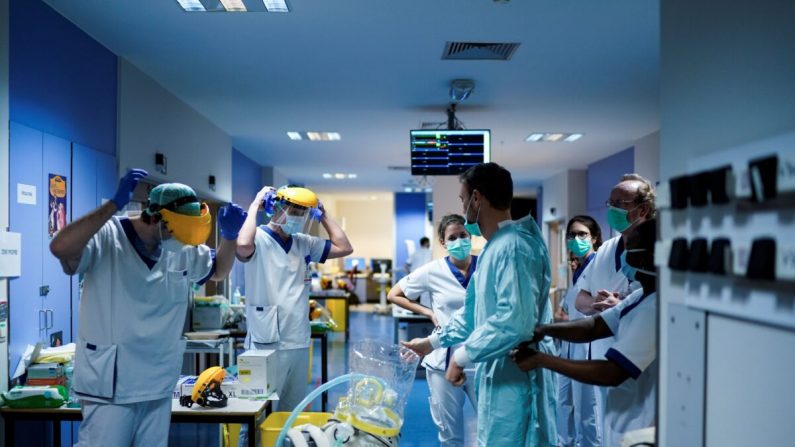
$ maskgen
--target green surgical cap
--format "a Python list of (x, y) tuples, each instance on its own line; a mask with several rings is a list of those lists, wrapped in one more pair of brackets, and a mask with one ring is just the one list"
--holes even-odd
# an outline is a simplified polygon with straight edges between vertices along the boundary
[[(163, 206), (183, 197), (196, 195), (193, 189), (186, 185), (178, 183), (165, 183), (157, 186), (150, 191), (149, 200), (150, 204), (157, 204)], [(197, 201), (183, 204), (177, 207), (174, 211), (180, 214), (192, 216), (201, 216), (201, 203)]]

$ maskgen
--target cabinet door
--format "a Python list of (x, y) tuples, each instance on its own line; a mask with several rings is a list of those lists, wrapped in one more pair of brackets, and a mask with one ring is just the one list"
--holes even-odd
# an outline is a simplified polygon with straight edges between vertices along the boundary
[[(50, 336), (60, 333), (60, 342), (64, 343), (71, 338), (71, 277), (64, 273), (60, 261), (49, 252), (49, 244), (52, 238), (49, 229), (50, 222), (54, 213), (56, 227), (60, 228), (70, 221), (69, 203), (72, 197), (69, 186), (69, 179), (72, 175), (71, 170), (71, 142), (45, 133), (43, 137), (42, 192), (41, 196), (44, 200), (47, 223), (47, 227), (42, 234), (44, 242), (42, 249), (43, 284), (49, 287), (49, 293), (43, 298), (43, 307), (46, 313), (46, 337), (44, 341), (45, 345), (50, 346)], [(50, 178), (54, 175), (65, 177), (66, 193), (65, 197), (58, 199), (55, 208), (50, 202)]]
[[(43, 337), (40, 327), (42, 300), (39, 293), (39, 288), (42, 284), (42, 260), (44, 249), (42, 234), (46, 231), (45, 223), (46, 203), (41, 200), (41, 178), (43, 133), (20, 124), (10, 122), (10, 159), (9, 174), (11, 199), (9, 214), (11, 231), (21, 233), (21, 277), (9, 280), (9, 361), (10, 371), (13, 373), (26, 346), (35, 343)], [(20, 188), (26, 192), (35, 187), (36, 193), (32, 196), (26, 195), (20, 204)], [(36, 203), (23, 203), (32, 201)]]

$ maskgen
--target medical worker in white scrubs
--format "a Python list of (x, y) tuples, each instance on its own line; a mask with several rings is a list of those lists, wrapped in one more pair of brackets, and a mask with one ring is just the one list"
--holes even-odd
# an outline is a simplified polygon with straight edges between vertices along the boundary
[[(597, 387), (572, 380), (561, 374), (558, 378), (559, 386), (557, 416), (558, 443), (559, 447), (601, 447), (602, 415), (602, 400)], [(567, 313), (569, 322), (586, 317), (575, 308), (575, 299), (579, 290), (581, 274), (594, 259), (602, 241), (601, 229), (595, 219), (585, 215), (578, 215), (569, 220), (566, 231), (567, 248), (577, 261), (578, 266), (573, 272), (572, 284), (567, 291), (562, 305)], [(560, 352), (561, 357), (573, 360), (590, 360), (590, 343), (572, 343), (562, 340)]]
[[(653, 187), (648, 180), (637, 174), (627, 174), (614, 186), (606, 203), (608, 223), (619, 235), (606, 241), (600, 248), (596, 257), (582, 273), (579, 286), (580, 290), (576, 298), (575, 308), (584, 315), (595, 315), (618, 304), (626, 296), (637, 288), (637, 284), (632, 284), (621, 272), (621, 258), (628, 234), (641, 223), (655, 216), (655, 195)], [(591, 343), (591, 358), (602, 359), (612, 343), (612, 337)]]
[[(456, 213), (442, 217), (437, 230), (439, 241), (448, 251), (449, 256), (427, 263), (400, 280), (390, 291), (388, 298), (390, 302), (419, 314), (427, 316), (438, 326), (446, 324), (454, 312), (463, 307), (466, 289), (477, 264), (477, 257), (470, 254), (471, 246), (470, 234), (464, 228), (465, 219)], [(452, 354), (457, 347), (453, 347), (437, 349), (425, 357), (422, 364), (426, 368), (428, 385), (430, 390), (430, 406), (432, 418), (439, 432), (438, 437), (440, 444), (444, 447), (464, 447), (464, 406), (467, 396), (474, 410), (476, 404), (474, 382), (467, 382), (461, 387), (455, 387), (444, 378)], [(429, 294), (432, 308), (426, 307), (417, 302), (423, 293)], [(474, 377), (474, 367), (467, 372)]]
[(621, 258), (621, 270), (628, 279), (640, 283), (641, 288), (633, 292), (617, 305), (597, 316), (580, 320), (537, 327), (532, 342), (536, 342), (547, 336), (580, 343), (610, 336), (616, 337), (614, 343), (605, 355), (606, 359), (595, 359), (588, 361), (574, 361), (541, 353), (526, 345), (511, 354), (522, 370), (550, 369), (580, 382), (608, 387), (604, 418), (603, 443), (604, 447), (619, 447), (621, 439), (626, 432), (653, 426), (655, 419), (655, 393), (658, 377), (656, 349), (657, 305), (654, 253), (656, 236), (656, 219), (650, 219), (640, 224), (628, 234), (626, 249)]
[(167, 446), (172, 395), (181, 368), (185, 344), (181, 336), (188, 306), (190, 284), (225, 279), (234, 263), (235, 241), (245, 218), (245, 210), (231, 203), (219, 211), (218, 224), (222, 238), (217, 252), (204, 245), (212, 229), (212, 219), (207, 205), (200, 202), (191, 188), (183, 184), (171, 183), (160, 185), (151, 190), (146, 209), (137, 216), (115, 216), (129, 201), (138, 182), (148, 174), (135, 168), (124, 176), (113, 199), (59, 231), (50, 244), (51, 252), (60, 260), (66, 274), (84, 274), (79, 309), (79, 325), (74, 372), (73, 389), (80, 401), (83, 420), (79, 432), (79, 446)]
[[(309, 365), (310, 323), (308, 318), (311, 277), (310, 262), (324, 263), (328, 259), (343, 257), (352, 253), (353, 249), (344, 231), (326, 212), (313, 191), (298, 187), (284, 187), (277, 189), (267, 186), (260, 190), (249, 207), (248, 215), (237, 241), (237, 258), (245, 264), (247, 334), (245, 343), (246, 349), (277, 349), (278, 373), (274, 384), (279, 396), (275, 411), (290, 412), (306, 396)], [(312, 219), (318, 220), (329, 236), (329, 240), (305, 234)], [(261, 210), (272, 216), (267, 225), (257, 226), (257, 213)], [(239, 445), (246, 445), (249, 435), (244, 425), (240, 435)]]
[[(535, 327), (552, 321), (552, 310), (548, 296), (551, 278), (549, 255), (539, 229), (531, 215), (512, 221), (510, 211), (514, 185), (509, 171), (495, 163), (485, 163), (474, 166), (461, 175), (460, 196), (466, 220), (465, 227), (470, 234), (483, 236), (487, 242), (478, 259), (478, 265), (468, 286), (464, 306), (438, 331), (428, 337), (415, 339), (403, 344), (421, 355), (427, 355), (434, 349), (463, 344), (451, 358), (445, 378), (459, 387), (469, 380), (464, 371), (468, 366), (477, 365), (475, 378), (478, 410), (478, 445), (492, 447), (552, 447), (557, 445), (555, 413), (557, 390), (556, 375), (549, 371), (523, 372), (508, 358), (508, 353), (521, 342), (531, 338)], [(543, 352), (558, 354), (552, 340), (542, 340), (537, 347)]]

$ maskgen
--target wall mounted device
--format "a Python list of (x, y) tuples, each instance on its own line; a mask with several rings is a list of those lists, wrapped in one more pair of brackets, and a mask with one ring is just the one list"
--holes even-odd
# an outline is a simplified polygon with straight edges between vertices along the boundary
[(157, 172), (167, 176), (167, 158), (164, 154), (160, 153), (155, 153), (155, 165)]

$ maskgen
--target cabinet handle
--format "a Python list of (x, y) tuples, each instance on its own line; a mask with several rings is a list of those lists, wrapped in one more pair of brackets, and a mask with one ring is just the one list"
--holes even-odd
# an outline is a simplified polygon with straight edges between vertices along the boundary
[(46, 329), (52, 329), (54, 325), (54, 321), (53, 310), (51, 309), (46, 309), (46, 325), (47, 323)]
[[(39, 316), (38, 327), (40, 332), (46, 329), (46, 315), (44, 310), (39, 308), (38, 312)], [(43, 315), (44, 317), (44, 322), (42, 319)]]

